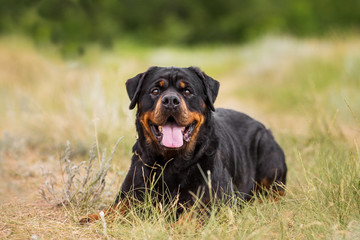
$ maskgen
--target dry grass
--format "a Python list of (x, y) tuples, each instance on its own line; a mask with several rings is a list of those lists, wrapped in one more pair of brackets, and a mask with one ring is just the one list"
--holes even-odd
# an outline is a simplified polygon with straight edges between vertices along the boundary
[[(360, 38), (355, 36), (344, 39), (318, 40), (314, 39), (304, 40), (270, 37), (245, 46), (190, 49), (143, 49), (119, 44), (113, 52), (103, 52), (95, 47), (89, 48), (84, 57), (71, 62), (62, 60), (55, 49), (48, 48), (37, 49), (25, 40), (17, 38), (3, 38), (0, 42), (0, 174), (0, 238), (19, 239), (99, 239), (107, 237), (111, 239), (285, 239), (360, 239), (360, 136), (360, 94)], [(230, 107), (250, 114), (270, 127), (286, 152), (289, 171), (287, 196), (277, 203), (264, 199), (239, 209), (228, 206), (220, 206), (218, 214), (213, 214), (200, 229), (193, 223), (172, 227), (166, 220), (172, 213), (171, 209), (163, 211), (148, 205), (141, 206), (145, 216), (133, 211), (122, 221), (107, 223), (106, 235), (101, 221), (84, 227), (77, 224), (77, 220), (83, 215), (106, 206), (111, 202), (119, 188), (130, 163), (131, 147), (135, 140), (134, 113), (128, 110), (129, 103), (124, 86), (125, 80), (152, 65), (199, 66), (210, 75), (221, 81), (221, 89), (216, 106)], [(111, 148), (120, 136), (124, 136), (115, 154), (108, 172), (108, 183), (115, 174), (119, 176), (114, 184), (95, 206), (81, 200), (57, 208), (40, 197), (39, 191), (44, 182), (41, 167), (52, 173), (56, 179), (54, 189), (62, 189), (66, 184), (66, 178), (59, 162), (66, 148), (66, 140), (71, 141), (72, 153), (70, 159), (74, 166), (88, 160), (95, 133), (99, 144), (95, 155)], [(86, 176), (85, 171), (78, 178)]]
[[(89, 152), (89, 159), (78, 164), (74, 163), (71, 159), (71, 149), (69, 140), (67, 142), (64, 156), (60, 160), (60, 165), (62, 169), (62, 174), (64, 178), (64, 183), (61, 190), (55, 187), (56, 179), (52, 172), (46, 172), (42, 167), (42, 173), (45, 179), (45, 182), (40, 191), (41, 196), (49, 203), (59, 207), (64, 206), (70, 206), (79, 208), (83, 206), (93, 206), (98, 203), (101, 198), (103, 198), (106, 182), (106, 178), (116, 149), (121, 139), (121, 137), (115, 145), (108, 159), (106, 155), (106, 148), (100, 157), (98, 150), (98, 145), (96, 140)], [(116, 180), (116, 176), (107, 188), (111, 188), (112, 183)]]

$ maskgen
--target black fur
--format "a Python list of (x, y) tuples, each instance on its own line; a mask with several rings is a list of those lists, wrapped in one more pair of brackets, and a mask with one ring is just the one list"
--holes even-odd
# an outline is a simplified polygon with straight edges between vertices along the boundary
[[(117, 204), (121, 199), (130, 196), (142, 201), (146, 191), (165, 193), (174, 198), (178, 195), (180, 204), (192, 204), (194, 200), (194, 194), (199, 194), (202, 198), (202, 202), (207, 203), (212, 195), (218, 199), (225, 199), (235, 195), (247, 201), (254, 193), (254, 189), (265, 181), (278, 190), (284, 190), (276, 184), (285, 184), (287, 171), (284, 153), (273, 137), (270, 131), (257, 121), (242, 113), (225, 109), (215, 109), (213, 105), (218, 93), (219, 83), (196, 68), (171, 68), (153, 67), (146, 71), (127, 81), (126, 85), (129, 97), (131, 101), (130, 110), (138, 104), (136, 127), (138, 134), (138, 139), (133, 147), (134, 154), (131, 161), (131, 165), (117, 198)], [(198, 132), (193, 148), (165, 149), (160, 146), (158, 142), (146, 142), (146, 133), (139, 119), (144, 113), (154, 111), (157, 102), (162, 93), (168, 91), (176, 91), (184, 100), (189, 111), (200, 113), (205, 119)], [(186, 81), (191, 88), (192, 92), (191, 96), (185, 96), (177, 84), (182, 80)], [(165, 79), (165, 85), (159, 89), (161, 93), (157, 96), (151, 95), (151, 91), (160, 79)], [(206, 178), (209, 171), (211, 178), (211, 194)], [(152, 187), (151, 181), (161, 176)]]

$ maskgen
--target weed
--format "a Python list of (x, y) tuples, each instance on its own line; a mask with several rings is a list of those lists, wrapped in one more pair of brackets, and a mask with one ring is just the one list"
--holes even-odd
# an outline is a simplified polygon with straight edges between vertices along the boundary
[(90, 151), (89, 159), (87, 162), (83, 161), (78, 164), (75, 163), (70, 159), (71, 155), (70, 141), (67, 141), (64, 157), (60, 159), (60, 166), (62, 166), (63, 179), (64, 181), (61, 192), (56, 187), (56, 180), (53, 174), (50, 172), (45, 173), (44, 169), (42, 169), (42, 173), (45, 179), (45, 182), (40, 191), (42, 197), (49, 203), (58, 206), (67, 205), (71, 205), (75, 207), (91, 206), (98, 202), (104, 191), (106, 184), (106, 177), (117, 146), (122, 138), (120, 138), (115, 145), (109, 158), (106, 157), (106, 149), (104, 149), (99, 166), (96, 165), (97, 154), (96, 156), (97, 145), (95, 141)]

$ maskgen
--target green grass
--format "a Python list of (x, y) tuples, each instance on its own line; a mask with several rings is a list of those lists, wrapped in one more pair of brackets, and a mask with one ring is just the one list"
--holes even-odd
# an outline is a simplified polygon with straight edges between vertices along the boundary
[[(269, 37), (244, 46), (203, 47), (194, 49), (178, 48), (151, 49), (118, 43), (112, 52), (102, 50), (95, 46), (89, 47), (82, 58), (67, 62), (50, 46), (38, 49), (25, 40), (17, 38), (3, 38), (0, 43), (0, 132), (0, 237), (23, 239), (35, 235), (40, 239), (47, 239), (55, 236), (66, 239), (114, 238), (119, 239), (351, 239), (360, 238), (360, 71), (360, 37), (353, 36), (341, 39), (314, 39), (300, 40), (284, 37)], [(100, 154), (105, 148), (111, 149), (119, 137), (124, 136), (114, 155), (107, 179), (108, 184), (116, 173), (118, 177), (110, 192), (97, 206), (106, 206), (116, 194), (130, 164), (131, 148), (136, 138), (134, 126), (134, 112), (128, 110), (129, 101), (124, 86), (126, 80), (153, 65), (198, 66), (221, 83), (220, 93), (215, 106), (220, 107), (230, 107), (250, 114), (270, 128), (285, 151), (289, 170), (286, 196), (277, 203), (263, 197), (247, 204), (243, 208), (227, 205), (220, 205), (201, 226), (195, 220), (180, 226), (173, 224), (174, 209), (161, 206), (153, 206), (147, 203), (138, 206), (125, 217), (119, 217), (119, 221), (107, 222), (106, 237), (101, 220), (89, 226), (78, 226), (77, 221), (81, 216), (99, 209), (90, 204), (53, 207), (40, 198), (37, 193), (44, 182), (40, 166), (52, 172), (56, 179), (55, 187), (61, 189), (65, 182), (58, 164), (68, 139), (72, 147), (71, 160), (78, 163), (87, 159), (96, 134), (98, 138)]]

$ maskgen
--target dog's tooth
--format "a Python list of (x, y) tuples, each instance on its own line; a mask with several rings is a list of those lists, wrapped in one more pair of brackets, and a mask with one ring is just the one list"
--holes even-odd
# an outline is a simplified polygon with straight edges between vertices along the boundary
[(182, 132), (186, 131), (185, 130), (185, 127), (182, 127)]
[(158, 127), (160, 132), (162, 132), (162, 126), (160, 126)]

